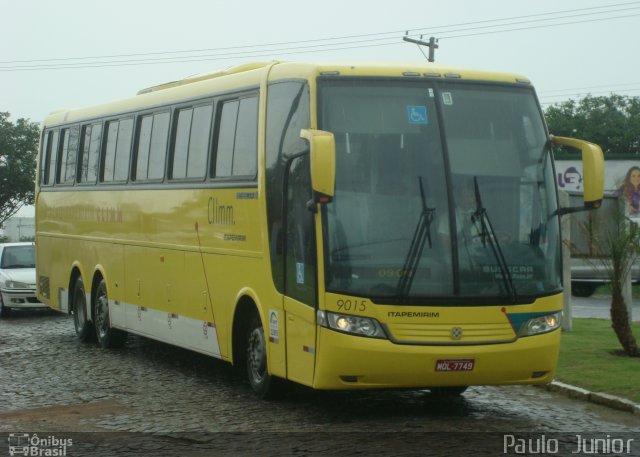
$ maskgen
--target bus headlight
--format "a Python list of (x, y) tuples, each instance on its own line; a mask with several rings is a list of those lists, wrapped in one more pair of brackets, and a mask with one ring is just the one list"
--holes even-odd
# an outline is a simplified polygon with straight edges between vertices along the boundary
[(380, 324), (376, 319), (332, 312), (317, 311), (317, 321), (319, 325), (338, 331), (351, 334), (375, 338), (387, 338)]
[(549, 332), (558, 328), (561, 324), (562, 316), (562, 312), (557, 312), (548, 315), (532, 318), (525, 322), (521, 327), (518, 336), (530, 336)]

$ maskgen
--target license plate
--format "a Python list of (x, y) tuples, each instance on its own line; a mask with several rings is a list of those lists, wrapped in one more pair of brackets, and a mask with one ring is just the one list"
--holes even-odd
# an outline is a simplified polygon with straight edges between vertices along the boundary
[(435, 371), (441, 372), (460, 371), (473, 371), (475, 364), (475, 359), (441, 359), (436, 361)]

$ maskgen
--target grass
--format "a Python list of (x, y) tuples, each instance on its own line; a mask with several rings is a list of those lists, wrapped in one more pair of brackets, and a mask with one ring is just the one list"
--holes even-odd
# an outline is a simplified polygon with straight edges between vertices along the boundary
[[(598, 287), (595, 292), (595, 295), (611, 295), (611, 291), (609, 285), (605, 285)], [(633, 285), (632, 286), (632, 298), (640, 298), (640, 284), (635, 284)]]
[[(562, 336), (559, 361), (555, 380), (577, 386), (593, 392), (601, 392), (623, 397), (640, 404), (640, 390), (639, 386), (640, 376), (640, 357), (634, 358), (622, 355), (622, 349), (612, 328), (610, 320), (574, 318), (573, 323), (573, 332), (563, 332)], [(640, 323), (636, 322), (633, 326), (634, 335), (640, 343)]]

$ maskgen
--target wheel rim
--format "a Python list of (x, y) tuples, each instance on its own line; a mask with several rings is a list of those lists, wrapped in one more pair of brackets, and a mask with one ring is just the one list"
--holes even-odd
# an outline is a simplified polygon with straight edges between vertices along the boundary
[(255, 385), (262, 383), (264, 381), (266, 374), (266, 347), (262, 328), (256, 328), (250, 333), (248, 344), (248, 365), (250, 378), (251, 382)]
[(73, 303), (74, 322), (76, 331), (77, 333), (81, 332), (83, 328), (86, 321), (86, 303), (84, 299), (84, 292), (81, 290), (76, 292)]
[(106, 289), (102, 283), (98, 290), (96, 300), (96, 325), (98, 337), (103, 340), (106, 336), (109, 328), (109, 316), (108, 299)]

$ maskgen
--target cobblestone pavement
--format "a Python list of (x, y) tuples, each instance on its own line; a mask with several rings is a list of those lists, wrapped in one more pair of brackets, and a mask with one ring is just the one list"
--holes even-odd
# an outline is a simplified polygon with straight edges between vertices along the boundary
[[(0, 457), (6, 454), (8, 435), (35, 431), (41, 438), (52, 434), (76, 437), (69, 455), (117, 455), (337, 455), (339, 449), (343, 455), (427, 455), (425, 446), (441, 445), (437, 455), (477, 455), (491, 455), (503, 450), (505, 433), (533, 437), (535, 443), (551, 437), (571, 443), (577, 434), (609, 434), (611, 439), (635, 439), (631, 455), (640, 455), (640, 416), (570, 399), (535, 387), (472, 387), (460, 398), (438, 399), (426, 391), (316, 392), (295, 386), (286, 398), (278, 402), (259, 401), (253, 397), (248, 386), (231, 366), (221, 361), (139, 337), (131, 336), (124, 349), (103, 351), (97, 345), (79, 343), (74, 336), (72, 318), (49, 311), (14, 312), (11, 318), (0, 322)], [(479, 452), (485, 444), (491, 451), (487, 454)]]

